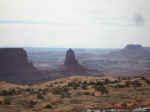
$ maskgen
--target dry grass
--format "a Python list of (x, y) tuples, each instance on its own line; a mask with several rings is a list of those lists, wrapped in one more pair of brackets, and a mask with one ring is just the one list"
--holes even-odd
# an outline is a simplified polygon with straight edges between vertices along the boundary
[[(44, 83), (32, 85), (19, 85), (11, 84), (3, 82), (0, 83), (0, 112), (40, 112), (80, 112), (83, 110), (90, 108), (101, 108), (99, 109), (106, 108), (132, 108), (140, 106), (150, 106), (150, 84), (148, 83), (149, 79), (136, 78), (126, 79), (120, 79), (122, 80), (112, 78), (110, 77), (101, 77), (103, 78), (95, 77), (89, 77), (73, 76), (75, 77), (64, 78), (53, 81), (51, 81)], [(5, 103), (6, 98), (7, 99), (9, 103)], [(127, 83), (131, 83), (128, 86)], [(105, 89), (108, 91), (106, 93)], [(104, 94), (102, 91), (105, 91)]]

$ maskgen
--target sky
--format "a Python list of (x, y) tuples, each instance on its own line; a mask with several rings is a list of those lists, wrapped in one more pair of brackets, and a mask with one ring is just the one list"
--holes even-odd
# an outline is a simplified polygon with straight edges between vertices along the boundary
[(150, 46), (150, 0), (0, 0), (0, 47), (13, 47), (17, 46), (30, 47), (40, 47), (63, 48), (121, 48), (128, 44), (141, 44), (145, 46)]

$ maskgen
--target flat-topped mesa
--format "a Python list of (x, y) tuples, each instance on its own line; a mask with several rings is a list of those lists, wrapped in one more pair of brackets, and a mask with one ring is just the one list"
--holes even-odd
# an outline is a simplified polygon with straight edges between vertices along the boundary
[(67, 65), (74, 64), (78, 64), (78, 60), (77, 62), (74, 51), (70, 48), (67, 52), (66, 55), (64, 64)]
[(39, 71), (34, 67), (32, 63), (29, 62), (26, 51), (22, 48), (0, 48), (0, 80), (15, 82), (27, 81), (34, 80), (32, 81), (37, 80), (40, 75)]
[(17, 68), (25, 65), (25, 66), (29, 63), (28, 61), (26, 51), (25, 53), (24, 49), (20, 48), (1, 48), (0, 51), (0, 63), (1, 61), (0, 66), (1, 69), (0, 72), (4, 71), (7, 72), (13, 70), (13, 71)]
[(143, 46), (139, 44), (129, 44), (123, 49), (130, 50), (136, 50), (143, 49)]
[(138, 56), (142, 57), (140, 56), (144, 57), (142, 56), (150, 56), (150, 52), (145, 49), (142, 45), (136, 44), (131, 44), (127, 45), (122, 51), (121, 49), (122, 53), (125, 53), (123, 54), (130, 56), (128, 55), (136, 57)]

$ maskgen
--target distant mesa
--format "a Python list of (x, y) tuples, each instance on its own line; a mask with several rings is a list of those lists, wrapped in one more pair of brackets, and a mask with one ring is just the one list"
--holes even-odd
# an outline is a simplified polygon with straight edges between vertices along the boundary
[(136, 44), (131, 44), (127, 45), (123, 50), (121, 50), (124, 54), (128, 55), (132, 55), (136, 57), (141, 56), (150, 56), (150, 52), (145, 49), (142, 45)]
[(141, 51), (141, 50), (145, 51), (144, 47), (142, 45), (136, 44), (129, 44), (122, 50), (133, 51), (134, 53), (135, 50), (138, 51), (136, 50)]
[(18, 82), (18, 83), (21, 82), (36, 81), (40, 75), (40, 74), (37, 69), (33, 66), (33, 64), (28, 61), (28, 59), (26, 51), (22, 48), (0, 48), (0, 80), (3, 81)]
[(125, 49), (131, 50), (131, 49), (135, 50), (133, 49), (139, 49), (143, 48), (143, 46), (139, 44), (129, 44), (127, 45), (126, 45)]
[(105, 64), (108, 66), (105, 66), (105, 70), (107, 73), (108, 74), (114, 76), (134, 76), (141, 75), (141, 72), (149, 70), (150, 60), (150, 51), (149, 51), (144, 47), (142, 45), (136, 44), (129, 44), (125, 46), (125, 48), (109, 53), (105, 55), (104, 56)]
[(122, 58), (130, 58), (141, 57), (150, 56), (150, 52), (143, 47), (142, 45), (136, 44), (128, 44), (127, 46), (119, 51), (115, 52), (113, 52), (107, 55), (106, 57), (110, 57), (110, 58), (114, 57), (117, 58), (115, 57)]

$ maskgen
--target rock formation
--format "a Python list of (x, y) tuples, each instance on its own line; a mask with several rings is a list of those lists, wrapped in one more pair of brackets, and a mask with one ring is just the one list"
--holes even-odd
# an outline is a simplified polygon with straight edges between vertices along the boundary
[(76, 57), (74, 51), (71, 49), (69, 49), (66, 54), (65, 59), (64, 65), (62, 65), (60, 69), (63, 71), (70, 73), (79, 73), (77, 74), (85, 73), (87, 69), (86, 69), (82, 66), (80, 65), (76, 59)]
[(69, 49), (66, 54), (65, 60), (64, 64), (67, 65), (78, 65), (78, 61), (76, 59), (74, 51), (71, 49)]
[(28, 61), (27, 54), (23, 48), (0, 48), (0, 80), (15, 82), (25, 82), (38, 80), (38, 77), (40, 77), (40, 74), (36, 68)]
[[(104, 56), (104, 62), (106, 62), (104, 67), (107, 74), (114, 76), (130, 76), (130, 77), (134, 76), (141, 75), (142, 72), (147, 71), (150, 69), (150, 52), (141, 45), (135, 44), (128, 44), (130, 45), (126, 45), (126, 47), (117, 51), (109, 53)], [(113, 63), (110, 63), (111, 62)]]
[(111, 58), (119, 58), (117, 59), (123, 58), (121, 59), (125, 58), (130, 59), (134, 58), (138, 58), (149, 57), (150, 56), (150, 52), (143, 47), (143, 46), (136, 44), (130, 44), (128, 45), (124, 48), (119, 51), (115, 52), (113, 52), (107, 55), (106, 57)]

